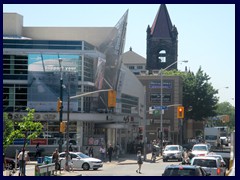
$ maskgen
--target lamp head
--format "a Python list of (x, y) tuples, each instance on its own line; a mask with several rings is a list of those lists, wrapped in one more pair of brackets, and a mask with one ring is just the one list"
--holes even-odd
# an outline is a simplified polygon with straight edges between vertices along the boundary
[(61, 67), (62, 60), (63, 62), (62, 58), (57, 59), (59, 60), (59, 63)]

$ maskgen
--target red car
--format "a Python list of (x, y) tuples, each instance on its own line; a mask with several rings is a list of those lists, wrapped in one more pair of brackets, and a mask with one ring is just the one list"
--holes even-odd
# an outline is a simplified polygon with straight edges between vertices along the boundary
[[(5, 163), (6, 161), (5, 168), (5, 169), (10, 170), (14, 169), (15, 167), (16, 162), (15, 159), (7, 157), (5, 157)], [(17, 162), (17, 167), (19, 167), (18, 163)]]

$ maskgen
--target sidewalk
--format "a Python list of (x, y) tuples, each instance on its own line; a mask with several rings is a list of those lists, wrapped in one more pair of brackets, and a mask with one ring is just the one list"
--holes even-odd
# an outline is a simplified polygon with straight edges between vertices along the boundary
[[(113, 158), (112, 162), (109, 162), (107, 161), (103, 163), (103, 167), (106, 166), (122, 165), (131, 164), (135, 164), (137, 163), (137, 159), (136, 154), (125, 154), (121, 156), (120, 156), (118, 160), (114, 158)], [(80, 176), (84, 175), (84, 172), (82, 171), (67, 171), (63, 170), (60, 172), (59, 170), (55, 176)], [(26, 167), (26, 176), (35, 176), (35, 166), (37, 163), (37, 161), (29, 161)], [(146, 154), (146, 159), (143, 161), (150, 163), (152, 154), (151, 153), (147, 153), (149, 154)], [(5, 170), (4, 172), (3, 170), (3, 176), (9, 176), (9, 175), (12, 171)], [(19, 172), (19, 170), (15, 170), (17, 171), (11, 175), (13, 176), (18, 176)], [(156, 159), (156, 161), (158, 161), (163, 158), (160, 156), (159, 156)]]

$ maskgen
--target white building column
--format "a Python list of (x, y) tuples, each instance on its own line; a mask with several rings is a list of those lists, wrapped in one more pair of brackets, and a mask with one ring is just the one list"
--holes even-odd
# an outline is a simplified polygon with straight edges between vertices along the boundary
[(81, 121), (77, 121), (77, 135), (76, 133), (77, 137), (76, 138), (78, 147), (78, 151), (81, 151), (81, 149), (83, 145), (83, 122)]

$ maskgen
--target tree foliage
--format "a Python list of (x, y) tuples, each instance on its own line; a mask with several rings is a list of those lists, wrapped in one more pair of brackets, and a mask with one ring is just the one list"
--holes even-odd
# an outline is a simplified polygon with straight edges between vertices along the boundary
[(4, 112), (3, 117), (4, 132), (3, 133), (3, 146), (4, 152), (8, 146), (13, 143), (13, 142), (15, 138), (15, 137), (10, 134), (14, 131), (14, 123), (10, 117), (9, 118), (8, 113)]
[(198, 120), (202, 120), (210, 116), (212, 116), (216, 115), (216, 105), (218, 101), (218, 99), (216, 95), (218, 91), (214, 89), (211, 83), (209, 82), (210, 78), (200, 67), (196, 74), (192, 72), (180, 72), (175, 70), (171, 71), (166, 71), (165, 70), (164, 75), (175, 75), (182, 76), (183, 80), (183, 105), (185, 108), (185, 118), (190, 119)]
[[(5, 143), (5, 147), (6, 149), (8, 145), (12, 144), (15, 139), (20, 138), (24, 138), (24, 142), (26, 142), (27, 139), (34, 139), (38, 137), (42, 132), (43, 127), (41, 123), (39, 122), (34, 121), (34, 117), (35, 109), (33, 109), (27, 108), (28, 114), (25, 116), (23, 116), (22, 121), (18, 122), (16, 122), (15, 127), (16, 127), (15, 129), (13, 128), (12, 127), (13, 125), (13, 121), (8, 119), (8, 122), (12, 121), (11, 127), (12, 128), (11, 130), (10, 132), (10, 125), (8, 129), (6, 128), (5, 127), (4, 134)], [(25, 146), (27, 144), (24, 144), (24, 148)]]
[(229, 122), (224, 123), (220, 121), (217, 121), (216, 124), (218, 126), (227, 126), (229, 127), (231, 131), (235, 129), (235, 107), (233, 106), (228, 102), (221, 102), (223, 103), (218, 103), (217, 105), (216, 114), (219, 115), (229, 115)]

